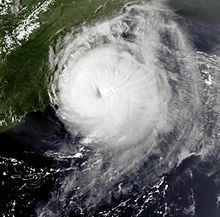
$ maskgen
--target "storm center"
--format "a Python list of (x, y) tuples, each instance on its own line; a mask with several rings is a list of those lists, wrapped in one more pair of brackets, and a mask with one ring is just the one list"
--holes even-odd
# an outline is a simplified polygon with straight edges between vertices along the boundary
[(97, 90), (97, 95), (98, 97), (103, 99), (106, 100), (110, 100), (110, 99), (113, 95), (113, 90), (109, 87), (98, 87)]
[(161, 78), (164, 78), (157, 73), (161, 73), (155, 69), (153, 63), (141, 63), (130, 53), (125, 50), (121, 51), (115, 46), (104, 46), (90, 51), (75, 62), (71, 62), (66, 68), (64, 72), (64, 79), (60, 79), (60, 101), (62, 104), (59, 111), (61, 117), (65, 119), (70, 128), (76, 125), (85, 136), (94, 137), (106, 142), (117, 145), (122, 144), (131, 144), (143, 139), (154, 129), (159, 129), (166, 119), (167, 104), (166, 93), (167, 89), (161, 89)]

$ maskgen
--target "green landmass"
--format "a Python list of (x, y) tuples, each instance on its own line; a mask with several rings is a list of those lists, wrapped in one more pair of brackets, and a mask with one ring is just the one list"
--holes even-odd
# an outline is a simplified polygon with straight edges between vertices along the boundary
[[(48, 89), (52, 74), (48, 66), (49, 46), (55, 42), (57, 37), (58, 37), (62, 34), (64, 35), (74, 27), (78, 27), (85, 22), (88, 24), (96, 21), (102, 18), (116, 14), (123, 5), (129, 1), (111, 0), (90, 0), (92, 1), (84, 0), (58, 0), (51, 4), (46, 12), (43, 12), (39, 15), (40, 27), (32, 33), (28, 39), (22, 41), (7, 55), (7, 51), (0, 54), (0, 131), (4, 131), (21, 123), (24, 119), (25, 114), (34, 111), (44, 111), (45, 107), (49, 105), (50, 101), (48, 93)], [(20, 9), (16, 14), (9, 8), (6, 14), (0, 16), (0, 38), (3, 39), (6, 34), (13, 36), (13, 31), (19, 24), (20, 20), (26, 17), (33, 12), (39, 4), (45, 2), (41, 0), (37, 1), (23, 0), (20, 3)], [(3, 46), (4, 41), (1, 41), (1, 46)], [(101, 7), (99, 6), (105, 3), (105, 6)], [(61, 31), (57, 34), (60, 29)]]
[[(46, 106), (50, 104), (48, 89), (50, 85), (51, 78), (53, 72), (50, 71), (48, 62), (50, 45), (55, 45), (58, 38), (70, 31), (73, 27), (77, 28), (86, 22), (88, 24), (95, 22), (103, 18), (116, 15), (123, 5), (130, 0), (54, 0), (48, 7), (46, 11), (40, 12), (36, 21), (40, 22), (40, 27), (32, 32), (27, 40), (26, 38), (18, 42), (13, 32), (19, 25), (21, 21), (25, 19), (42, 4), (46, 2), (45, 0), (14, 0), (7, 9), (5, 14), (1, 14), (4, 6), (0, 5), (0, 52), (0, 80), (0, 132), (8, 129), (17, 125), (23, 121), (26, 114), (33, 111), (44, 111)], [(183, 10), (190, 14), (195, 14), (206, 19), (213, 17), (219, 17), (220, 0), (209, 1), (201, 0), (170, 0), (170, 5), (178, 10)], [(8, 34), (14, 41), (14, 47), (12, 50), (6, 40)], [(16, 9), (16, 2), (19, 2), (19, 10)]]

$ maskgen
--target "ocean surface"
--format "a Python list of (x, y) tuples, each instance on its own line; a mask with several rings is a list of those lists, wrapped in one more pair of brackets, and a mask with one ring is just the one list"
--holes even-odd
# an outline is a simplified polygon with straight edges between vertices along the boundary
[[(158, 77), (163, 81), (159, 89), (168, 92), (159, 102), (166, 101), (166, 105), (160, 106), (155, 102), (155, 108), (161, 108), (157, 114), (151, 113), (154, 120), (160, 114), (156, 127), (154, 121), (147, 126), (138, 121), (136, 116), (130, 122), (126, 122), (125, 129), (129, 129), (129, 135), (124, 131), (129, 140), (135, 139), (139, 144), (126, 146), (129, 142), (117, 144), (119, 134), (113, 134), (120, 129), (110, 128), (111, 122), (105, 123), (109, 134), (115, 135), (114, 139), (110, 138), (116, 145), (106, 147), (103, 141), (91, 141), (90, 137), (72, 127), (72, 116), (77, 125), (83, 121), (86, 130), (90, 129), (91, 122), (84, 118), (78, 119), (76, 115), (68, 112), (67, 103), (74, 101), (71, 108), (80, 105), (80, 100), (77, 95), (74, 99), (63, 99), (62, 93), (67, 96), (66, 90), (60, 91), (62, 95), (55, 96), (50, 105), (42, 112), (35, 111), (26, 115), (24, 122), (20, 125), (0, 134), (1, 149), (0, 154), (0, 216), (40, 216), (44, 217), (79, 216), (128, 217), (132, 216), (151, 217), (220, 217), (220, 211), (220, 71), (220, 16), (214, 13), (213, 7), (205, 6), (199, 9), (191, 5), (183, 6), (179, 3), (170, 2), (162, 5), (154, 3), (137, 3), (127, 4), (116, 18), (95, 24), (91, 26), (84, 26), (80, 32), (75, 35), (72, 31), (59, 40), (59, 45), (50, 49), (50, 64), (55, 76), (54, 82), (56, 87), (58, 80), (58, 89), (68, 85), (68, 70), (62, 72), (63, 68), (72, 64), (78, 56), (88, 53), (95, 47), (104, 46), (113, 46), (115, 42), (120, 47), (123, 54), (124, 49), (150, 70), (153, 63), (160, 68), (166, 75), (164, 79), (159, 71)], [(103, 135), (107, 132), (97, 126), (97, 122), (102, 127), (103, 120), (89, 108), (79, 107), (87, 115), (96, 115), (91, 127), (101, 129), (98, 135)], [(147, 136), (143, 133), (136, 134), (135, 123), (140, 129), (143, 125)], [(144, 58), (139, 53), (140, 49), (139, 44), (143, 47)], [(155, 130), (147, 132), (152, 125)], [(168, 118), (165, 124), (160, 120)], [(125, 107), (122, 113), (128, 114)], [(143, 38), (145, 47), (140, 42)], [(143, 35), (139, 39), (139, 33)], [(65, 75), (60, 78), (60, 74)]]

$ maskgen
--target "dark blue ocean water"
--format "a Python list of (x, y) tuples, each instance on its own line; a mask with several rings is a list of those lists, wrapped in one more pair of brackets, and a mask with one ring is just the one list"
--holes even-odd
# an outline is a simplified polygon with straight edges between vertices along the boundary
[[(182, 161), (175, 165), (171, 171), (162, 175), (156, 180), (152, 179), (152, 183), (148, 182), (145, 186), (143, 182), (146, 173), (142, 171), (149, 170), (150, 166), (143, 163), (142, 167), (134, 173), (130, 172), (124, 177), (122, 177), (123, 185), (123, 189), (130, 189), (120, 194), (117, 193), (118, 184), (112, 187), (111, 194), (108, 198), (103, 200), (95, 207), (89, 210), (84, 210), (84, 215), (79, 208), (75, 207), (67, 214), (59, 211), (66, 209), (55, 200), (53, 209), (57, 210), (60, 216), (111, 216), (176, 217), (220, 217), (220, 155), (219, 132), (217, 117), (220, 111), (216, 109), (216, 97), (219, 97), (217, 88), (204, 87), (203, 92), (201, 93), (204, 106), (201, 119), (203, 120), (203, 134), (207, 139), (207, 146), (212, 142), (213, 148), (206, 157), (196, 152), (184, 157)], [(69, 172), (72, 167), (80, 167), (89, 159), (89, 154), (74, 160), (66, 155), (60, 156), (55, 156), (55, 153), (60, 153), (61, 147), (66, 146), (70, 150), (76, 148), (81, 136), (73, 138), (67, 131), (62, 123), (56, 116), (54, 108), (49, 106), (43, 113), (39, 112), (34, 112), (27, 115), (25, 119), (25, 123), (0, 135), (1, 148), (0, 157), (0, 216), (36, 216), (36, 209), (46, 204), (51, 197), (51, 192), (59, 192), (62, 180), (69, 175)], [(183, 8), (175, 8), (176, 12), (183, 17), (178, 22), (187, 33), (196, 51), (206, 53), (207, 55), (214, 55), (218, 56), (220, 51), (220, 20), (216, 15), (210, 19), (202, 16), (194, 11), (189, 11)], [(207, 66), (207, 61), (200, 64), (201, 79), (205, 80), (207, 75), (205, 72), (211, 66)], [(158, 156), (152, 154), (151, 158), (152, 166), (158, 160)], [(166, 35), (164, 40), (169, 41), (169, 35)], [(149, 178), (155, 176), (149, 172)], [(209, 72), (214, 74), (218, 72)], [(204, 147), (204, 140), (202, 144)]]

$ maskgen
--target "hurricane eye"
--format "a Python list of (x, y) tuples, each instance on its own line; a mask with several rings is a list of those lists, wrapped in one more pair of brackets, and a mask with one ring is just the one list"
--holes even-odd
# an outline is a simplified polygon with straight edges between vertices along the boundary
[(98, 98), (102, 98), (102, 96), (99, 88), (97, 86), (96, 91), (96, 95)]

